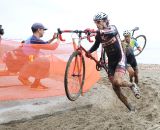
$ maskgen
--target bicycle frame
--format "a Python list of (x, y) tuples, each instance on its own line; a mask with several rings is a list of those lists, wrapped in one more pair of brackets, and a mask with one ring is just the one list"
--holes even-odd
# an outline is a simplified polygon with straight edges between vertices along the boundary
[[(72, 42), (74, 50), (74, 51), (78, 51), (82, 56), (84, 51), (86, 55), (87, 54), (88, 54), (87, 50), (81, 45), (81, 41), (84, 39), (86, 39), (90, 42), (94, 42), (89, 38), (95, 36), (96, 31), (92, 30), (88, 31), (89, 32), (78, 30), (63, 30), (63, 31), (59, 29), (56, 30), (58, 30), (58, 34), (59, 38), (61, 41), (65, 41), (66, 40), (62, 38), (61, 34), (64, 33), (77, 33), (78, 37), (78, 46), (76, 46), (76, 42), (75, 42), (74, 38), (72, 38)], [(101, 56), (100, 60), (98, 60), (94, 57), (93, 57), (91, 54), (89, 58), (93, 60), (94, 60), (94, 61), (96, 64), (96, 68), (99, 72), (100, 71), (102, 67), (103, 68), (106, 70), (107, 73), (108, 68), (105, 68), (107, 67), (103, 64), (106, 64), (101, 60), (103, 60), (102, 56), (103, 56), (104, 51), (101, 51)], [(80, 34), (84, 33), (87, 35), (83, 37), (82, 36), (82, 35)], [(94, 35), (89, 35), (92, 34)]]
[[(95, 31), (90, 31), (72, 30), (66, 30), (60, 31), (62, 30), (58, 29), (58, 36), (61, 41), (66, 41), (62, 38), (61, 34), (64, 33), (76, 33), (78, 36), (78, 40), (77, 45), (74, 38), (72, 38), (72, 43), (74, 50), (74, 51), (70, 56), (67, 62), (64, 77), (64, 84), (66, 95), (67, 96), (69, 100), (74, 101), (81, 95), (83, 95), (83, 87), (85, 80), (85, 60), (83, 54), (85, 53), (87, 56), (88, 53), (86, 49), (81, 45), (81, 41), (84, 39), (86, 39), (90, 42), (92, 42), (92, 39), (91, 41), (90, 37), (95, 36)], [(97, 60), (94, 56), (90, 55), (89, 56), (88, 58), (93, 59), (96, 64), (96, 68), (99, 68), (96, 70), (101, 70), (99, 69), (103, 67), (106, 71), (108, 70), (104, 67), (106, 66), (101, 63), (103, 63), (102, 59), (104, 58), (100, 58), (100, 60)], [(85, 33), (85, 35), (86, 36), (82, 37), (81, 33)], [(93, 33), (93, 35), (89, 35), (92, 33)]]

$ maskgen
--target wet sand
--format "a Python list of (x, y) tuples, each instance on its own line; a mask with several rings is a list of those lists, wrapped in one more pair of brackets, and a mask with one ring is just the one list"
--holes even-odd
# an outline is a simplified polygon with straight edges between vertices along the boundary
[[(152, 65), (141, 64), (139, 67), (139, 77), (140, 81), (139, 84), (142, 96), (141, 99), (136, 99), (133, 94), (129, 88), (123, 88), (124, 94), (128, 97), (130, 102), (136, 107), (136, 112), (129, 112), (127, 108), (124, 105), (117, 97), (113, 91), (110, 83), (109, 82), (105, 72), (101, 70), (101, 78), (96, 85), (94, 85), (92, 89), (84, 95), (88, 100), (92, 99), (91, 105), (86, 106), (81, 108), (77, 108), (70, 110), (65, 111), (50, 115), (44, 115), (36, 117), (30, 120), (24, 121), (13, 122), (8, 124), (0, 125), (0, 130), (160, 130), (160, 65)], [(78, 98), (83, 98), (82, 96)]]

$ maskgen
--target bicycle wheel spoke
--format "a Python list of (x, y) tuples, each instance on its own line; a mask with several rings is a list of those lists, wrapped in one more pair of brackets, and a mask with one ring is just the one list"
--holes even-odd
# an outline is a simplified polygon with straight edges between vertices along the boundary
[(73, 63), (72, 61), (71, 66), (69, 71), (69, 75), (68, 79), (69, 77), (69, 83), (68, 81), (69, 84), (68, 85), (70, 86), (69, 90), (70, 88), (70, 93), (77, 93), (77, 90), (78, 92), (81, 86), (81, 81), (82, 75), (80, 70), (81, 70), (79, 63), (80, 61), (79, 62), (79, 57), (75, 57), (75, 59), (73, 59)]
[(79, 81), (80, 86), (82, 82), (82, 81), (81, 77), (82, 79), (82, 70), (81, 72), (82, 68), (82, 59), (81, 61), (82, 57), (80, 56), (79, 55), (76, 59), (76, 65), (75, 65), (77, 69), (76, 72), (77, 72), (77, 76)]
[(81, 84), (81, 80), (80, 80), (82, 75), (81, 73), (82, 65), (81, 61), (82, 63), (81, 58), (80, 56), (77, 56), (74, 61), (75, 62), (73, 66), (74, 66), (73, 69), (72, 76), (74, 77), (78, 77), (78, 78), (80, 81)]

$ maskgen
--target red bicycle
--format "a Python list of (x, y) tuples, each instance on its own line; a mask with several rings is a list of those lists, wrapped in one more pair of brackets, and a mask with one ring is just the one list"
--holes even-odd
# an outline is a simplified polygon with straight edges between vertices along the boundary
[[(62, 37), (62, 33), (73, 33), (77, 34), (78, 38), (78, 44), (75, 42), (75, 38), (72, 38), (72, 42), (74, 50), (74, 51), (69, 58), (66, 66), (64, 78), (64, 85), (67, 98), (71, 101), (75, 101), (82, 93), (83, 87), (85, 80), (85, 65), (84, 54), (87, 54), (87, 52), (85, 48), (81, 45), (81, 41), (84, 39), (86, 39), (90, 42), (94, 42), (90, 39), (90, 37), (95, 36), (96, 31), (91, 30), (89, 31), (83, 30), (85, 31), (79, 30), (62, 30), (58, 29), (58, 36), (61, 41), (65, 41)], [(98, 71), (102, 69), (100, 68), (104, 68), (106, 71), (106, 72), (108, 71), (108, 67), (103, 53), (105, 52), (103, 50), (101, 53), (101, 57), (98, 61), (95, 57), (94, 58), (91, 54), (90, 58), (96, 62), (96, 67)], [(82, 33), (86, 35), (84, 36), (82, 36)]]

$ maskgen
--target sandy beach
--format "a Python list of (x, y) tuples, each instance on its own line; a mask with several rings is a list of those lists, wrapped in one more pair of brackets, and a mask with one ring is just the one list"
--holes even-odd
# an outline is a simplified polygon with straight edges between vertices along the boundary
[[(33, 119), (25, 121), (14, 122), (8, 124), (0, 125), (0, 130), (160, 130), (160, 65), (155, 65), (139, 64), (139, 84), (141, 92), (142, 97), (140, 99), (136, 99), (133, 94), (129, 88), (123, 88), (124, 94), (128, 97), (130, 102), (135, 106), (136, 110), (135, 112), (129, 112), (127, 108), (124, 105), (117, 97), (114, 92), (109, 82), (105, 71), (101, 70), (101, 79), (95, 84), (91, 90), (84, 95), (88, 100), (92, 99), (92, 105), (87, 106), (80, 109), (74, 109), (65, 111), (50, 115), (43, 115)], [(83, 97), (78, 97), (81, 98)]]

